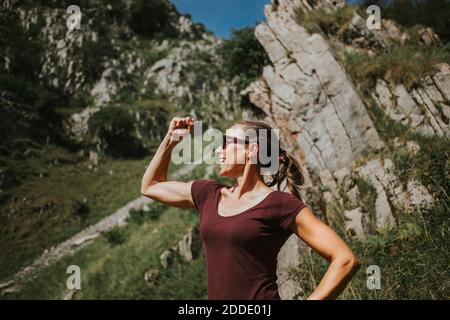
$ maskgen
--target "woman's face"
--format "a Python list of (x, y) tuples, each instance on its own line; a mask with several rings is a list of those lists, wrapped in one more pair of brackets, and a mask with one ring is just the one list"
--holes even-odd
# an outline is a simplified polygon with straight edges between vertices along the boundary
[[(243, 174), (246, 163), (248, 162), (247, 157), (252, 155), (255, 149), (257, 150), (257, 143), (244, 143), (245, 139), (244, 129), (238, 127), (232, 127), (226, 130), (225, 135), (226, 144), (225, 149), (222, 145), (215, 150), (220, 161), (220, 176), (237, 177)], [(232, 139), (237, 138), (238, 140)]]

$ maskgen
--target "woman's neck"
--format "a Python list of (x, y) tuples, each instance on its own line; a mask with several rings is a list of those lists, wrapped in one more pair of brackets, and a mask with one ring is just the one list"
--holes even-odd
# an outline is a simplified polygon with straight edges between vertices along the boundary
[(265, 185), (259, 172), (259, 168), (255, 165), (246, 165), (242, 176), (237, 177), (235, 187), (232, 192), (236, 193), (237, 199), (241, 198), (245, 193), (250, 192), (256, 192), (265, 191), (271, 189)]

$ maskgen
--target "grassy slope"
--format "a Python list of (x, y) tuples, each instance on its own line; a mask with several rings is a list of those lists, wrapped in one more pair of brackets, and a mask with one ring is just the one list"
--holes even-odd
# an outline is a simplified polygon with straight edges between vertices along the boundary
[[(46, 248), (65, 240), (77, 232), (107, 216), (139, 195), (139, 183), (148, 160), (115, 160), (107, 159), (99, 164), (97, 172), (88, 169), (88, 161), (49, 167), (42, 163), (42, 170), (46, 170), (47, 174), (43, 177), (35, 176), (28, 177), (23, 184), (13, 191), (11, 198), (2, 209), (0, 229), (0, 278), (12, 275), (21, 268), (30, 263)], [(80, 217), (74, 211), (74, 206), (86, 199), (90, 211), (86, 217)]]
[[(67, 239), (88, 226), (111, 214), (123, 205), (139, 196), (140, 183), (146, 166), (151, 161), (151, 154), (144, 159), (132, 160), (104, 158), (100, 160), (97, 171), (88, 169), (89, 161), (85, 160), (80, 160), (78, 155), (63, 150), (50, 147), (46, 150), (42, 150), (43, 156), (39, 159), (30, 160), (26, 164), (22, 161), (8, 162), (8, 166), (19, 166), (27, 169), (34, 173), (28, 176), (22, 185), (11, 191), (11, 197), (5, 206), (1, 208), (0, 222), (0, 279), (4, 279), (12, 275), (30, 263), (46, 249)], [(76, 214), (75, 209), (77, 204), (82, 203), (86, 198), (89, 212), (85, 217)], [(199, 167), (190, 175), (181, 178), (182, 180), (190, 178), (203, 176), (205, 168)], [(169, 174), (179, 169), (182, 165), (170, 164)], [(50, 159), (65, 159), (66, 163), (55, 165)]]
[[(29, 299), (27, 298), (61, 299), (67, 291), (66, 282), (69, 275), (66, 272), (67, 267), (74, 264), (79, 266), (81, 270), (81, 290), (75, 294), (74, 299), (206, 299), (205, 271), (204, 260), (202, 255), (191, 262), (177, 261), (167, 269), (160, 268), (159, 256), (166, 249), (176, 244), (189, 227), (198, 223), (198, 217), (196, 211), (169, 208), (156, 220), (148, 220), (141, 224), (132, 223), (122, 230), (124, 241), (121, 245), (107, 240), (105, 236), (100, 237), (90, 245), (82, 249), (72, 256), (65, 257), (52, 266), (43, 270), (37, 278), (23, 284), (23, 288), (20, 293), (8, 295), (9, 298)], [(150, 285), (144, 281), (144, 273), (149, 269), (161, 269), (156, 283)]]
[[(21, 284), (21, 292), (4, 296), (1, 298), (32, 298), (55, 299), (62, 298), (65, 292), (66, 270), (67, 266), (75, 264), (81, 267), (83, 291), (77, 293), (75, 298), (86, 299), (92, 298), (169, 299), (176, 298), (193, 299), (202, 299), (206, 296), (204, 261), (202, 256), (190, 263), (177, 263), (169, 270), (161, 269), (159, 280), (154, 286), (147, 286), (142, 274), (149, 268), (159, 268), (159, 255), (180, 240), (188, 228), (198, 223), (198, 219), (194, 210), (183, 210), (160, 205), (164, 213), (158, 221), (146, 219), (142, 225), (134, 221), (122, 229), (113, 230), (114, 236), (106, 234), (70, 257), (65, 257), (55, 264), (39, 271), (36, 277)], [(110, 160), (100, 163), (96, 173), (86, 169), (87, 163), (66, 165), (49, 170), (48, 177), (31, 179), (17, 189), (16, 193), (22, 195), (25, 189), (31, 191), (30, 197), (38, 200), (32, 202), (53, 200), (62, 209), (34, 219), (17, 217), (17, 222), (26, 222), (18, 227), (27, 235), (23, 241), (3, 233), (4, 241), (3, 245), (8, 254), (2, 262), (6, 267), (1, 269), (11, 271), (29, 263), (47, 247), (66, 239), (87, 226), (110, 214), (119, 207), (138, 196), (138, 190), (145, 165), (150, 161), (151, 156), (143, 160)], [(86, 196), (92, 213), (84, 220), (74, 218), (70, 211), (71, 200)], [(198, 165), (192, 172), (181, 177), (182, 182), (204, 177), (206, 165)], [(183, 167), (170, 163), (169, 174)], [(13, 220), (9, 220), (3, 227), (13, 228)], [(109, 175), (109, 169), (114, 171), (113, 177)], [(36, 224), (40, 231), (34, 232)], [(18, 235), (16, 230), (9, 233)], [(199, 157), (199, 149), (194, 157)], [(32, 216), (32, 208), (28, 214)], [(160, 230), (153, 234), (154, 229)], [(22, 209), (20, 214), (26, 214)]]

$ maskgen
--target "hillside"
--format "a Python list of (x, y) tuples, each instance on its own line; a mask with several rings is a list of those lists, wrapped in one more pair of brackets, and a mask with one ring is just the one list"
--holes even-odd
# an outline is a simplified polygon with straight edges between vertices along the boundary
[[(266, 20), (255, 27), (235, 31), (231, 40), (221, 41), (165, 0), (143, 1), (80, 1), (83, 14), (81, 29), (69, 31), (66, 25), (68, 2), (44, 1), (8, 1), (2, 4), (0, 24), (0, 98), (2, 135), (0, 165), (0, 282), (1, 298), (90, 299), (207, 299), (204, 259), (198, 239), (198, 218), (194, 211), (170, 208), (151, 202), (128, 213), (126, 222), (94, 236), (49, 265), (41, 264), (33, 272), (19, 273), (52, 251), (54, 247), (112, 214), (139, 196), (139, 184), (143, 173), (172, 116), (190, 114), (210, 127), (222, 129), (239, 119), (261, 119), (280, 129), (283, 146), (300, 161), (307, 180), (301, 196), (320, 218), (337, 230), (363, 261), (361, 270), (341, 297), (345, 299), (446, 299), (450, 294), (449, 270), (450, 156), (450, 49), (430, 27), (402, 25), (384, 18), (381, 30), (367, 30), (364, 7), (346, 6), (344, 1), (274, 0), (264, 8)], [(311, 292), (325, 270), (325, 261), (293, 235), (279, 254), (279, 286), (282, 299), (303, 299)], [(179, 179), (187, 181), (205, 176), (221, 180), (214, 167), (203, 164), (185, 170)], [(66, 290), (67, 266), (74, 264), (82, 269), (82, 290)], [(368, 290), (366, 268), (371, 265), (379, 265), (382, 275), (382, 290)], [(170, 176), (184, 167), (171, 164)]]
[[(113, 6), (109, 1), (83, 1), (78, 4), (83, 12), (79, 29), (69, 30), (65, 21), (71, 16), (65, 11), (70, 2), (52, 1), (8, 1), (1, 4), (0, 37), (1, 41), (0, 86), (1, 127), (2, 133), (0, 166), (1, 236), (0, 279), (6, 280), (39, 257), (46, 250), (111, 214), (120, 207), (139, 196), (139, 182), (151, 154), (165, 132), (170, 119), (176, 115), (191, 114), (208, 125), (215, 123), (224, 126), (239, 113), (239, 97), (233, 84), (221, 77), (221, 59), (215, 52), (221, 42), (201, 25), (192, 23), (189, 16), (180, 15), (168, 1), (116, 1)], [(176, 170), (178, 166), (172, 165), (171, 172)], [(148, 22), (157, 18), (159, 23)]]

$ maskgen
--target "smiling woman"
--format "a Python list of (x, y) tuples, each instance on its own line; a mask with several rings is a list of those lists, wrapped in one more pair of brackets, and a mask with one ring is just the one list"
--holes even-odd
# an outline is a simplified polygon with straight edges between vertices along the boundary
[[(284, 243), (294, 233), (330, 263), (328, 270), (320, 283), (309, 298), (314, 299), (336, 298), (350, 280), (359, 267), (358, 259), (335, 232), (319, 220), (303, 202), (298, 189), (304, 180), (298, 164), (292, 156), (280, 148), (280, 166), (268, 183), (261, 174), (260, 151), (264, 143), (271, 140), (270, 134), (274, 130), (264, 122), (252, 121), (242, 121), (235, 124), (226, 131), (223, 145), (216, 150), (220, 159), (220, 175), (231, 177), (235, 182), (233, 186), (225, 185), (209, 179), (200, 179), (189, 182), (167, 181), (167, 171), (173, 147), (178, 143), (178, 131), (191, 131), (195, 124), (191, 117), (172, 119), (168, 132), (144, 174), (141, 185), (141, 194), (163, 203), (182, 208), (195, 208), (199, 212), (200, 222), (200, 233), (205, 251), (207, 268), (208, 298), (217, 300), (234, 299), (280, 299), (277, 282), (277, 256)], [(281, 191), (280, 187), (285, 180), (290, 193)], [(256, 136), (247, 137), (245, 130), (256, 132)], [(261, 135), (261, 130), (270, 130), (265, 136), (266, 142)], [(277, 184), (278, 190), (271, 189)], [(268, 154), (273, 151), (271, 146)]]

